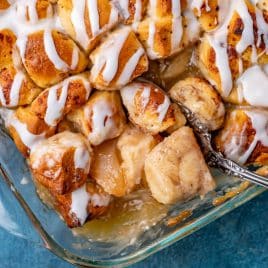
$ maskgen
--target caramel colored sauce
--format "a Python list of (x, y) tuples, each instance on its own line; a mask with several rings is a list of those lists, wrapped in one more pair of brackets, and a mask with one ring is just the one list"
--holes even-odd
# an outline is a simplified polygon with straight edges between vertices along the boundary
[(89, 221), (82, 227), (73, 229), (74, 234), (84, 236), (90, 240), (112, 242), (117, 239), (128, 239), (129, 241), (136, 238), (144, 231), (153, 226), (166, 216), (168, 211), (168, 207), (159, 203), (154, 199), (152, 197), (148, 190), (140, 190), (122, 198), (115, 199), (107, 215), (101, 218)]
[(192, 215), (192, 211), (190, 210), (187, 210), (180, 212), (178, 215), (167, 220), (166, 224), (168, 227), (172, 227), (178, 224), (183, 222), (184, 221)]
[(246, 181), (244, 182), (243, 182), (237, 187), (230, 189), (230, 191), (226, 192), (224, 196), (222, 196), (218, 197), (213, 200), (213, 204), (214, 206), (218, 206), (222, 204), (228, 200), (234, 197), (247, 189), (250, 185), (250, 183)]

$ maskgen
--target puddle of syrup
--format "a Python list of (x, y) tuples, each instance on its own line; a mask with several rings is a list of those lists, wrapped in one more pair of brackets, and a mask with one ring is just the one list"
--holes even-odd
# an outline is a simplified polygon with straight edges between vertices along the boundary
[(140, 190), (122, 198), (116, 199), (113, 204), (107, 215), (99, 219), (94, 219), (88, 222), (82, 227), (73, 229), (74, 234), (83, 236), (90, 240), (101, 241), (113, 241), (117, 239), (128, 238), (137, 238), (141, 233), (157, 223), (167, 215), (168, 207), (159, 203), (154, 199), (152, 197), (148, 190)]

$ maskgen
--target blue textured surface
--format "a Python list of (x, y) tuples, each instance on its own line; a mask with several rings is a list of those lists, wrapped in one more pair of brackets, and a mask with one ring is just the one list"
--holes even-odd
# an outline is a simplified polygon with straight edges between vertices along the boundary
[[(268, 267), (268, 192), (267, 192), (258, 197), (232, 212), (222, 218), (180, 241), (168, 248), (156, 254), (142, 262), (133, 266), (133, 268), (150, 267), (251, 267)], [(49, 267), (53, 268), (72, 267), (72, 266), (62, 261), (43, 248), (35, 246), (29, 242), (19, 238), (15, 237), (0, 229), (0, 243), (1, 247), (0, 254), (0, 267), (24, 268), (25, 267)]]

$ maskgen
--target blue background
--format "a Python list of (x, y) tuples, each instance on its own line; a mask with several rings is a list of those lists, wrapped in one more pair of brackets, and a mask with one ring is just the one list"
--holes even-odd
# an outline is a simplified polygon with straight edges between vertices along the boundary
[[(268, 267), (268, 192), (265, 193), (218, 220), (198, 231), (191, 236), (187, 237), (166, 249), (133, 266), (133, 268), (150, 267), (188, 267), (264, 267)], [(15, 237), (0, 228), (0, 267), (8, 267), (17, 268), (32, 267), (71, 268), (73, 266), (59, 259), (42, 247), (34, 246), (28, 241)]]

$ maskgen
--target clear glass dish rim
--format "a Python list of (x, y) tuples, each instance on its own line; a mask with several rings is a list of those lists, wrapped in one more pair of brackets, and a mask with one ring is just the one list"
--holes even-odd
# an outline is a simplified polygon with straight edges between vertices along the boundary
[(2, 166), (0, 161), (0, 175), (12, 190), (12, 192), (22, 207), (38, 233), (42, 239), (46, 248), (59, 257), (73, 264), (88, 267), (110, 267), (114, 266), (118, 267), (122, 267), (130, 265), (142, 260), (155, 253), (163, 249), (198, 230), (248, 201), (264, 192), (267, 189), (256, 185), (252, 185), (246, 190), (219, 206), (215, 207), (208, 212), (191, 222), (186, 224), (185, 225), (174, 230), (171, 234), (167, 235), (160, 239), (156, 240), (149, 245), (129, 255), (113, 260), (97, 261), (99, 260), (88, 259), (75, 255), (58, 245), (49, 234), (45, 231), (40, 222), (31, 210), (27, 203), (19, 192), (18, 192), (9, 176)]

